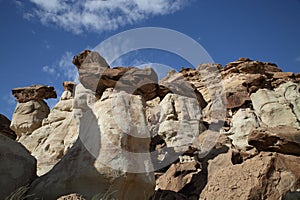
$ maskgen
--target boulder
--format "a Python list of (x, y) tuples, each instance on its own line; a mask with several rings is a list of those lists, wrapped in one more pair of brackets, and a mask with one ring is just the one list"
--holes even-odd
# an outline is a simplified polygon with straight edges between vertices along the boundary
[(251, 98), (256, 115), (258, 116), (262, 123), (262, 126), (271, 127), (275, 127), (281, 125), (287, 126), (291, 126), (296, 128), (300, 128), (300, 102), (299, 85), (296, 83), (288, 82), (283, 84), (282, 84), (277, 88), (275, 90), (261, 89), (251, 95)]
[(21, 187), (30, 184), (36, 177), (36, 161), (34, 157), (30, 155), (30, 153), (19, 143), (7, 137), (0, 134), (0, 189), (1, 187), (0, 193), (0, 197), (4, 199), (4, 198), (8, 196), (16, 190)]
[(156, 180), (157, 185), (156, 189), (173, 191), (176, 192), (180, 192), (185, 186), (191, 182), (194, 175), (199, 173), (201, 171), (199, 163), (195, 161), (191, 162), (188, 162), (172, 164), (168, 170), (161, 176)]
[(19, 103), (25, 103), (32, 100), (39, 101), (44, 100), (42, 99), (57, 98), (57, 95), (55, 90), (54, 87), (42, 85), (33, 85), (33, 86), (18, 88), (14, 88), (12, 91), (13, 96), (16, 98)]
[[(47, 118), (43, 119), (41, 127), (34, 131), (29, 135), (25, 134), (20, 137), (18, 141), (24, 145), (31, 153), (37, 160), (37, 173), (39, 176), (43, 175), (49, 171), (67, 152), (72, 146), (75, 142), (78, 136), (77, 130), (76, 123), (73, 116), (73, 99), (72, 88), (66, 87), (61, 97), (59, 102), (54, 106)], [(64, 85), (68, 84), (65, 81)]]
[(159, 113), (154, 113), (154, 116), (159, 116), (158, 121), (153, 123), (158, 125), (158, 135), (162, 137), (165, 141), (168, 147), (172, 147), (177, 152), (183, 152), (188, 151), (189, 147), (193, 146), (198, 137), (200, 133), (204, 131), (204, 127), (201, 121), (202, 116), (200, 107), (196, 98), (191, 98), (183, 96), (176, 94), (167, 94), (164, 98), (159, 105)]
[(248, 143), (248, 136), (252, 130), (252, 129), (256, 128), (260, 126), (257, 117), (254, 112), (254, 111), (249, 108), (244, 109), (240, 108), (232, 117), (231, 122), (231, 129), (226, 133), (231, 135), (228, 137), (232, 139), (232, 141), (233, 145), (238, 149), (242, 150), (246, 150), (250, 148), (249, 144)]
[(229, 199), (264, 199), (269, 200), (278, 199), (282, 199), (291, 192), (294, 192), (300, 189), (299, 181), (300, 179), (300, 173), (299, 169), (300, 159), (299, 157), (274, 153), (261, 153), (261, 154), (245, 161), (241, 164), (235, 165), (226, 165), (214, 172), (212, 176), (207, 180), (209, 181), (200, 195), (200, 199), (214, 199), (218, 200)]
[(284, 126), (277, 126), (279, 127), (269, 128), (258, 128), (251, 131), (248, 138), (249, 144), (253, 145), (255, 147), (260, 151), (272, 151), (281, 153), (286, 154), (300, 156), (300, 129)]
[(25, 134), (29, 135), (35, 130), (41, 127), (43, 119), (45, 119), (48, 115), (50, 111), (49, 107), (48, 106), (45, 101), (41, 100), (32, 100), (22, 103), (18, 103), (12, 117), (12, 121), (10, 127), (13, 131), (14, 130), (18, 138)]
[(133, 95), (122, 92), (114, 93), (111, 91), (104, 92), (101, 99), (95, 102), (95, 94), (92, 90), (85, 89), (82, 85), (78, 85), (75, 90), (74, 111), (75, 117), (78, 127), (79, 136), (76, 142), (62, 159), (48, 173), (34, 181), (30, 187), (29, 194), (35, 194), (34, 197), (50, 199), (54, 199), (66, 194), (77, 192), (89, 199), (98, 194), (110, 194), (112, 199), (144, 199), (153, 195), (155, 186), (153, 170), (151, 162), (149, 150), (150, 144), (150, 137), (145, 118), (143, 102), (141, 97), (137, 95)]
[(14, 140), (16, 139), (16, 135), (14, 131), (12, 130), (11, 130), (10, 126), (11, 122), (8, 118), (1, 114), (0, 115), (0, 134), (1, 134), (10, 138)]

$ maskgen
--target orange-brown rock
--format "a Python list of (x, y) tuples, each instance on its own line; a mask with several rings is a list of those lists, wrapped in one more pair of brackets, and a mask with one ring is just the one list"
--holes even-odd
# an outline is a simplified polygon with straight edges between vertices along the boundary
[(300, 157), (293, 156), (274, 153), (266, 153), (264, 152), (259, 155), (245, 161), (244, 163), (235, 165), (224, 166), (213, 173), (213, 175), (209, 178), (206, 186), (200, 196), (200, 200), (208, 200), (212, 199), (216, 200), (231, 199), (241, 199), (245, 200), (256, 199), (267, 199), (265, 200), (283, 199), (292, 192), (297, 192), (300, 187), (300, 170), (299, 172)]
[(14, 88), (12, 91), (13, 96), (16, 98), (19, 103), (25, 103), (32, 100), (36, 100), (37, 101), (45, 99), (53, 98), (57, 98), (57, 95), (55, 90), (54, 87), (42, 85), (33, 85), (33, 86), (18, 88)]
[(255, 129), (249, 134), (248, 139), (249, 144), (254, 146), (255, 147), (260, 151), (272, 151), (291, 155), (295, 155), (300, 156), (300, 129), (298, 129), (293, 127), (285, 126), (277, 126), (279, 127), (269, 128), (257, 128)]
[(76, 84), (75, 82), (70, 81), (66, 81), (64, 82), (63, 83), (64, 91), (70, 91), (72, 93), (74, 91)]

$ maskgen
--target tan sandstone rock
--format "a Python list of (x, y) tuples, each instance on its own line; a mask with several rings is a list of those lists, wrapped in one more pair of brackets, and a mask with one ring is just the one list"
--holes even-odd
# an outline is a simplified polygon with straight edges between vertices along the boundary
[(111, 198), (122, 199), (144, 199), (150, 197), (154, 192), (155, 183), (149, 150), (150, 142), (150, 136), (147, 127), (142, 98), (136, 95), (131, 95), (124, 92), (116, 93), (108, 91), (103, 94), (101, 99), (95, 102), (95, 95), (91, 90), (85, 89), (82, 85), (78, 85), (75, 91), (74, 112), (78, 125), (78, 129), (79, 137), (76, 142), (63, 158), (53, 169), (43, 176), (34, 181), (30, 188), (29, 194), (35, 194), (35, 197), (50, 199), (54, 199), (65, 194), (69, 194), (75, 192), (83, 195), (89, 199), (94, 195), (107, 193), (112, 195)]
[(230, 129), (227, 134), (232, 134), (228, 137), (231, 138), (233, 142), (233, 144), (236, 148), (241, 150), (245, 150), (250, 147), (249, 146), (248, 141), (248, 136), (252, 130), (253, 129), (259, 127), (260, 125), (256, 115), (255, 115), (254, 111), (249, 108), (245, 109), (239, 109), (232, 117), (232, 121), (231, 119), (232, 124)]
[(261, 89), (251, 95), (251, 98), (256, 114), (262, 122), (262, 126), (273, 127), (280, 126), (278, 125), (291, 126), (296, 128), (300, 128), (300, 100), (299, 85), (296, 83), (288, 82), (281, 85), (273, 91), (274, 90)]
[(14, 130), (17, 136), (20, 137), (25, 134), (25, 135), (29, 135), (35, 130), (42, 126), (42, 122), (48, 115), (50, 111), (50, 110), (47, 104), (42, 100), (31, 100), (24, 103), (18, 103), (12, 117), (12, 121), (10, 127), (13, 131)]
[(1, 199), (6, 197), (19, 188), (26, 185), (31, 183), (36, 177), (36, 161), (34, 157), (30, 155), (30, 153), (19, 143), (7, 137), (0, 134), (0, 191), (0, 195)]
[[(72, 93), (73, 89), (71, 86), (66, 88), (61, 97), (59, 102), (54, 106), (47, 118), (43, 119), (41, 127), (34, 131), (29, 135), (22, 135), (18, 141), (24, 145), (31, 153), (37, 160), (37, 173), (39, 176), (43, 175), (49, 171), (66, 153), (72, 146), (75, 142), (78, 136), (76, 125), (73, 114), (73, 95)], [(64, 85), (71, 85), (71, 83), (66, 83), (65, 81)]]

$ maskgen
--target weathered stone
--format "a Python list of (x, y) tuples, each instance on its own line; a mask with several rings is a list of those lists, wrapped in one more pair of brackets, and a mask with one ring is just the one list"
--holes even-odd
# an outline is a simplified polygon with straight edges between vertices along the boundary
[(300, 177), (300, 173), (299, 169), (300, 159), (299, 157), (285, 155), (274, 153), (261, 153), (260, 155), (245, 161), (244, 163), (237, 165), (233, 165), (225, 166), (219, 169), (209, 178), (206, 186), (200, 195), (200, 199), (214, 199), (218, 200), (229, 199), (243, 199), (247, 200), (254, 199), (267, 199), (265, 200), (282, 199), (288, 192), (298, 190), (300, 187), (299, 183)]
[(43, 119), (41, 127), (31, 133), (30, 135), (24, 134), (20, 137), (18, 141), (24, 145), (31, 153), (37, 160), (37, 174), (40, 176), (45, 174), (67, 153), (68, 149), (72, 147), (76, 140), (78, 136), (76, 124), (73, 115), (73, 99), (71, 91), (64, 91), (60, 100), (53, 108), (47, 118)]
[(228, 132), (227, 134), (232, 134), (228, 137), (231, 138), (233, 142), (233, 144), (237, 149), (246, 150), (250, 147), (248, 143), (248, 135), (250, 134), (251, 130), (257, 127), (259, 127), (259, 122), (254, 112), (254, 111), (249, 108), (245, 109), (239, 109), (233, 116), (231, 122), (232, 123), (231, 128)]
[(30, 134), (35, 130), (41, 127), (43, 119), (45, 119), (48, 115), (50, 111), (50, 110), (47, 104), (42, 100), (33, 100), (23, 103), (18, 103), (12, 117), (12, 121), (10, 127), (13, 131), (14, 130), (17, 136), (20, 137), (24, 134), (30, 135), (28, 134)]
[(277, 89), (276, 87), (275, 91), (264, 89), (259, 90), (251, 95), (251, 99), (256, 113), (259, 118), (264, 126), (275, 127), (281, 125), (290, 126), (298, 128), (300, 127), (300, 103), (299, 84), (289, 82), (281, 85)]
[(57, 198), (62, 195), (74, 192), (82, 194), (88, 199), (97, 194), (111, 194), (111, 199), (142, 199), (147, 198), (153, 195), (155, 185), (152, 165), (149, 152), (150, 140), (150, 136), (145, 119), (143, 103), (142, 98), (137, 95), (131, 95), (124, 92), (113, 93), (109, 92), (103, 94), (101, 99), (95, 103), (95, 98), (94, 93), (90, 90), (85, 89), (82, 85), (78, 85), (75, 91), (74, 110), (75, 118), (78, 124), (79, 137), (74, 145), (56, 166), (46, 174), (33, 182), (30, 188), (29, 194), (35, 194), (35, 197), (53, 199)]
[(10, 126), (11, 122), (8, 118), (1, 114), (0, 115), (0, 134), (1, 134), (10, 138), (14, 140), (15, 138), (16, 140), (16, 135), (14, 131), (10, 129)]
[(299, 156), (300, 154), (300, 129), (297, 129), (292, 127), (282, 126), (277, 126), (279, 127), (271, 128), (259, 128), (252, 130), (248, 138), (250, 144), (254, 146), (260, 151), (273, 151), (286, 154), (295, 155)]
[(194, 162), (189, 162), (172, 164), (170, 168), (161, 176), (156, 180), (157, 185), (156, 187), (157, 189), (175, 191), (173, 192), (178, 192), (184, 188), (187, 184), (191, 182), (193, 175), (199, 173), (199, 171), (201, 171), (199, 163), (198, 164), (195, 160)]
[(194, 98), (198, 100), (198, 103), (202, 110), (207, 104), (202, 95), (196, 88), (193, 84), (187, 81), (181, 73), (178, 73), (174, 71), (169, 71), (171, 72), (168, 72), (167, 76), (159, 81), (159, 85), (163, 87), (164, 89), (163, 96), (161, 95), (159, 96), (164, 97), (166, 94), (171, 93), (191, 98)]
[(174, 148), (176, 152), (183, 152), (188, 150), (189, 146), (193, 146), (193, 144), (198, 137), (200, 133), (204, 131), (204, 127), (200, 121), (202, 117), (201, 112), (201, 108), (195, 98), (190, 98), (182, 96), (175, 94), (169, 94), (159, 103), (160, 109), (159, 114), (153, 114), (159, 116), (158, 123), (159, 126), (158, 133), (165, 141), (168, 147)]
[(36, 160), (30, 154), (22, 145), (15, 141), (7, 137), (0, 134), (0, 193), (0, 197), (4, 199), (6, 197), (19, 188), (26, 185), (31, 183), (36, 177)]
[(71, 91), (69, 92), (73, 93), (76, 86), (76, 83), (71, 81), (66, 81), (64, 82), (63, 83), (64, 91)]
[(57, 95), (55, 90), (54, 87), (42, 85), (33, 85), (33, 86), (18, 88), (14, 88), (12, 91), (13, 96), (16, 98), (19, 103), (25, 103), (32, 100), (39, 101), (44, 100), (42, 99), (57, 98)]

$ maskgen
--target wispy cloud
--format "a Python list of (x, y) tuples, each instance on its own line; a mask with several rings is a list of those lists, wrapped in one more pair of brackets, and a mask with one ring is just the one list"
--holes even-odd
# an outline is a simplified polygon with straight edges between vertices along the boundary
[(75, 66), (72, 63), (72, 59), (74, 54), (72, 52), (66, 51), (58, 61), (54, 63), (50, 66), (47, 65), (42, 67), (42, 71), (49, 74), (49, 75), (54, 76), (56, 79), (61, 77), (62, 81), (71, 81), (78, 82), (78, 73)]
[(55, 25), (61, 27), (66, 30), (78, 34), (87, 31), (99, 32), (115, 30), (123, 26), (130, 24), (130, 25), (153, 16), (164, 15), (173, 13), (183, 8), (188, 4), (190, 0), (85, 0), (79, 1), (71, 0), (67, 1), (59, 0), (30, 0), (31, 3), (35, 5), (30, 10), (24, 14), (25, 18), (32, 19), (33, 16), (38, 18), (44, 25)]
[(299, 55), (296, 59), (297, 62), (300, 62), (300, 57)]

